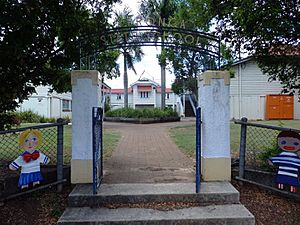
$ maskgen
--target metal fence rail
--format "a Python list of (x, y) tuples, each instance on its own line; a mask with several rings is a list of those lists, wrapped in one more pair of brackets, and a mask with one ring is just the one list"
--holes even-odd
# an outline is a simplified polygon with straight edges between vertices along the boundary
[[(0, 179), (5, 183), (6, 176), (9, 172), (8, 165), (21, 154), (24, 150), (20, 148), (18, 143), (20, 132), (30, 129), (36, 129), (40, 131), (42, 135), (42, 143), (38, 149), (50, 158), (50, 164), (56, 165), (56, 180), (50, 184), (49, 182), (37, 188), (32, 189), (25, 192), (15, 193), (15, 190), (0, 190), (0, 202), (6, 201), (13, 198), (17, 197), (21, 195), (30, 193), (34, 191), (46, 188), (57, 185), (57, 190), (59, 193), (62, 189), (62, 183), (66, 182), (66, 179), (64, 179), (64, 173), (63, 169), (64, 161), (68, 163), (70, 162), (71, 154), (64, 154), (64, 126), (68, 124), (61, 119), (57, 119), (57, 123), (40, 125), (21, 128), (5, 131), (0, 131)], [(15, 173), (10, 174), (14, 177)], [(8, 176), (10, 181), (11, 176)]]
[[(274, 180), (275, 175), (276, 167), (268, 164), (267, 159), (272, 156), (274, 156), (280, 152), (277, 143), (277, 138), (278, 134), (282, 131), (292, 131), (300, 133), (300, 130), (275, 126), (266, 125), (248, 122), (246, 117), (240, 120), (236, 120), (234, 124), (240, 124), (241, 126), (240, 146), (239, 161), (239, 174), (237, 179), (259, 185), (265, 188), (267, 188), (273, 191), (284, 192), (277, 190), (274, 186)], [(287, 193), (291, 195), (295, 196), (295, 194)]]
[[(35, 129), (39, 130), (42, 134), (42, 138), (43, 138), (41, 146), (40, 145), (39, 150), (50, 158), (50, 164), (55, 165), (57, 162), (57, 160), (61, 160), (61, 158), (57, 159), (57, 149), (63, 149), (63, 126), (68, 124), (62, 121), (58, 121), (57, 123), (40, 125), (21, 128), (10, 130), (4, 131), (0, 131), (0, 160), (2, 165), (9, 164), (13, 160), (17, 158), (23, 151), (23, 149), (19, 147), (18, 141), (20, 133), (25, 130), (30, 129)], [(63, 155), (63, 160), (67, 165), (70, 161), (71, 157), (71, 152), (69, 151)]]

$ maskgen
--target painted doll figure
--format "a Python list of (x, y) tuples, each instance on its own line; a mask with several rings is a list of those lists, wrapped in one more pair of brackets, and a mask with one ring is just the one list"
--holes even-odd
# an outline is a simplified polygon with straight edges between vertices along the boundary
[(26, 130), (21, 133), (19, 139), (19, 146), (24, 149), (24, 152), (8, 166), (12, 170), (18, 170), (21, 166), (21, 172), (18, 184), (19, 188), (23, 189), (25, 188), (29, 188), (29, 184), (33, 183), (32, 184), (33, 187), (39, 184), (43, 179), (40, 170), (40, 164), (48, 164), (50, 160), (47, 156), (40, 152), (37, 148), (41, 145), (42, 141), (42, 136), (39, 130)]
[(300, 136), (298, 133), (291, 131), (282, 131), (277, 138), (279, 148), (283, 151), (279, 154), (275, 156), (270, 158), (270, 161), (275, 165), (279, 167), (276, 179), (277, 184), (279, 189), (283, 189), (284, 185), (290, 186), (290, 191), (295, 192), (298, 190), (295, 188), (300, 186), (300, 184), (298, 175), (298, 171), (300, 167), (300, 158), (297, 153), (300, 149)]

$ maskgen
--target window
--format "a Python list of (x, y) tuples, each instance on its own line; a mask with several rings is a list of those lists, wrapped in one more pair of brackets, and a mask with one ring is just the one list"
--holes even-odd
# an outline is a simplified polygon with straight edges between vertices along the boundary
[(65, 112), (70, 112), (71, 110), (71, 100), (67, 100), (63, 99), (62, 102), (62, 111)]
[(117, 94), (117, 100), (121, 100), (121, 94)]
[(170, 98), (170, 94), (168, 93), (166, 93), (166, 99), (169, 99)]
[(149, 98), (150, 95), (149, 92), (140, 92), (140, 97), (143, 98)]

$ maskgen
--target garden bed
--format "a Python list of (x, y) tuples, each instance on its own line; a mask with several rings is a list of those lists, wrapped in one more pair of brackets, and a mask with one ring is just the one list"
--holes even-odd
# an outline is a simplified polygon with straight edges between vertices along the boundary
[(127, 123), (144, 124), (154, 123), (173, 122), (180, 121), (180, 117), (178, 117), (178, 115), (173, 109), (169, 108), (164, 109), (164, 110), (157, 108), (145, 108), (141, 109), (125, 108), (122, 108), (118, 109), (106, 112), (105, 115), (104, 119), (105, 121), (116, 122), (123, 122)]
[(128, 123), (141, 124), (158, 123), (169, 122), (173, 122), (180, 121), (180, 117), (176, 117), (162, 118), (135, 118), (117, 117), (106, 117), (105, 116), (104, 121), (117, 122), (123, 122)]

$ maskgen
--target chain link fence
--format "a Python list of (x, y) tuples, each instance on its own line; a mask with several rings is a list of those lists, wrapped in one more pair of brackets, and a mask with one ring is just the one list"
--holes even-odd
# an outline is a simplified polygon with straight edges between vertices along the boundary
[[(8, 165), (12, 161), (18, 157), (24, 150), (20, 148), (18, 142), (20, 133), (25, 130), (30, 129), (36, 129), (40, 131), (42, 135), (42, 143), (39, 147), (39, 150), (44, 154), (50, 158), (50, 165), (55, 165), (57, 162), (57, 150), (58, 144), (57, 146), (58, 132), (58, 126), (63, 126), (67, 123), (58, 123), (56, 124), (49, 124), (37, 126), (26, 127), (18, 129), (6, 131), (0, 131), (0, 161), (2, 166)], [(64, 148), (64, 164), (69, 164), (71, 157), (71, 153), (69, 145), (70, 140), (65, 139), (64, 144), (63, 150)], [(65, 135), (68, 139), (68, 134)]]
[(273, 156), (278, 155), (281, 151), (278, 146), (277, 142), (277, 138), (278, 134), (282, 131), (292, 131), (300, 133), (300, 130), (274, 126), (260, 124), (248, 122), (246, 117), (241, 119), (234, 122), (241, 125), (240, 149), (239, 154), (239, 168), (238, 175), (236, 179), (254, 184), (289, 197), (293, 196), (292, 197), (300, 200), (300, 191), (297, 193), (290, 193), (287, 188), (283, 191), (277, 189), (275, 182), (275, 177), (277, 173), (277, 167), (269, 164), (268, 159)]
[(277, 146), (277, 136), (280, 132), (279, 130), (269, 129), (262, 127), (256, 127), (249, 125), (247, 129), (246, 150), (245, 161), (246, 168), (248, 168), (260, 170), (266, 170), (273, 171), (271, 167), (267, 164), (266, 159), (268, 157), (268, 153), (270, 154), (278, 152), (279, 150)]
[[(0, 203), (21, 195), (27, 193), (41, 189), (47, 188), (57, 184), (57, 190), (59, 193), (62, 189), (62, 183), (66, 182), (69, 176), (67, 166), (64, 170), (64, 165), (70, 164), (71, 154), (71, 130), (70, 126), (64, 126), (68, 124), (59, 119), (57, 123), (34, 126), (5, 131), (0, 131)], [(46, 167), (41, 168), (43, 171), (43, 176), (45, 179), (42, 186), (24, 192), (18, 193), (18, 189), (17, 186), (20, 170), (12, 171), (7, 166), (25, 151), (19, 145), (19, 139), (21, 132), (29, 129), (34, 129), (39, 130), (42, 135), (42, 143), (37, 149), (51, 159), (50, 162)]]

